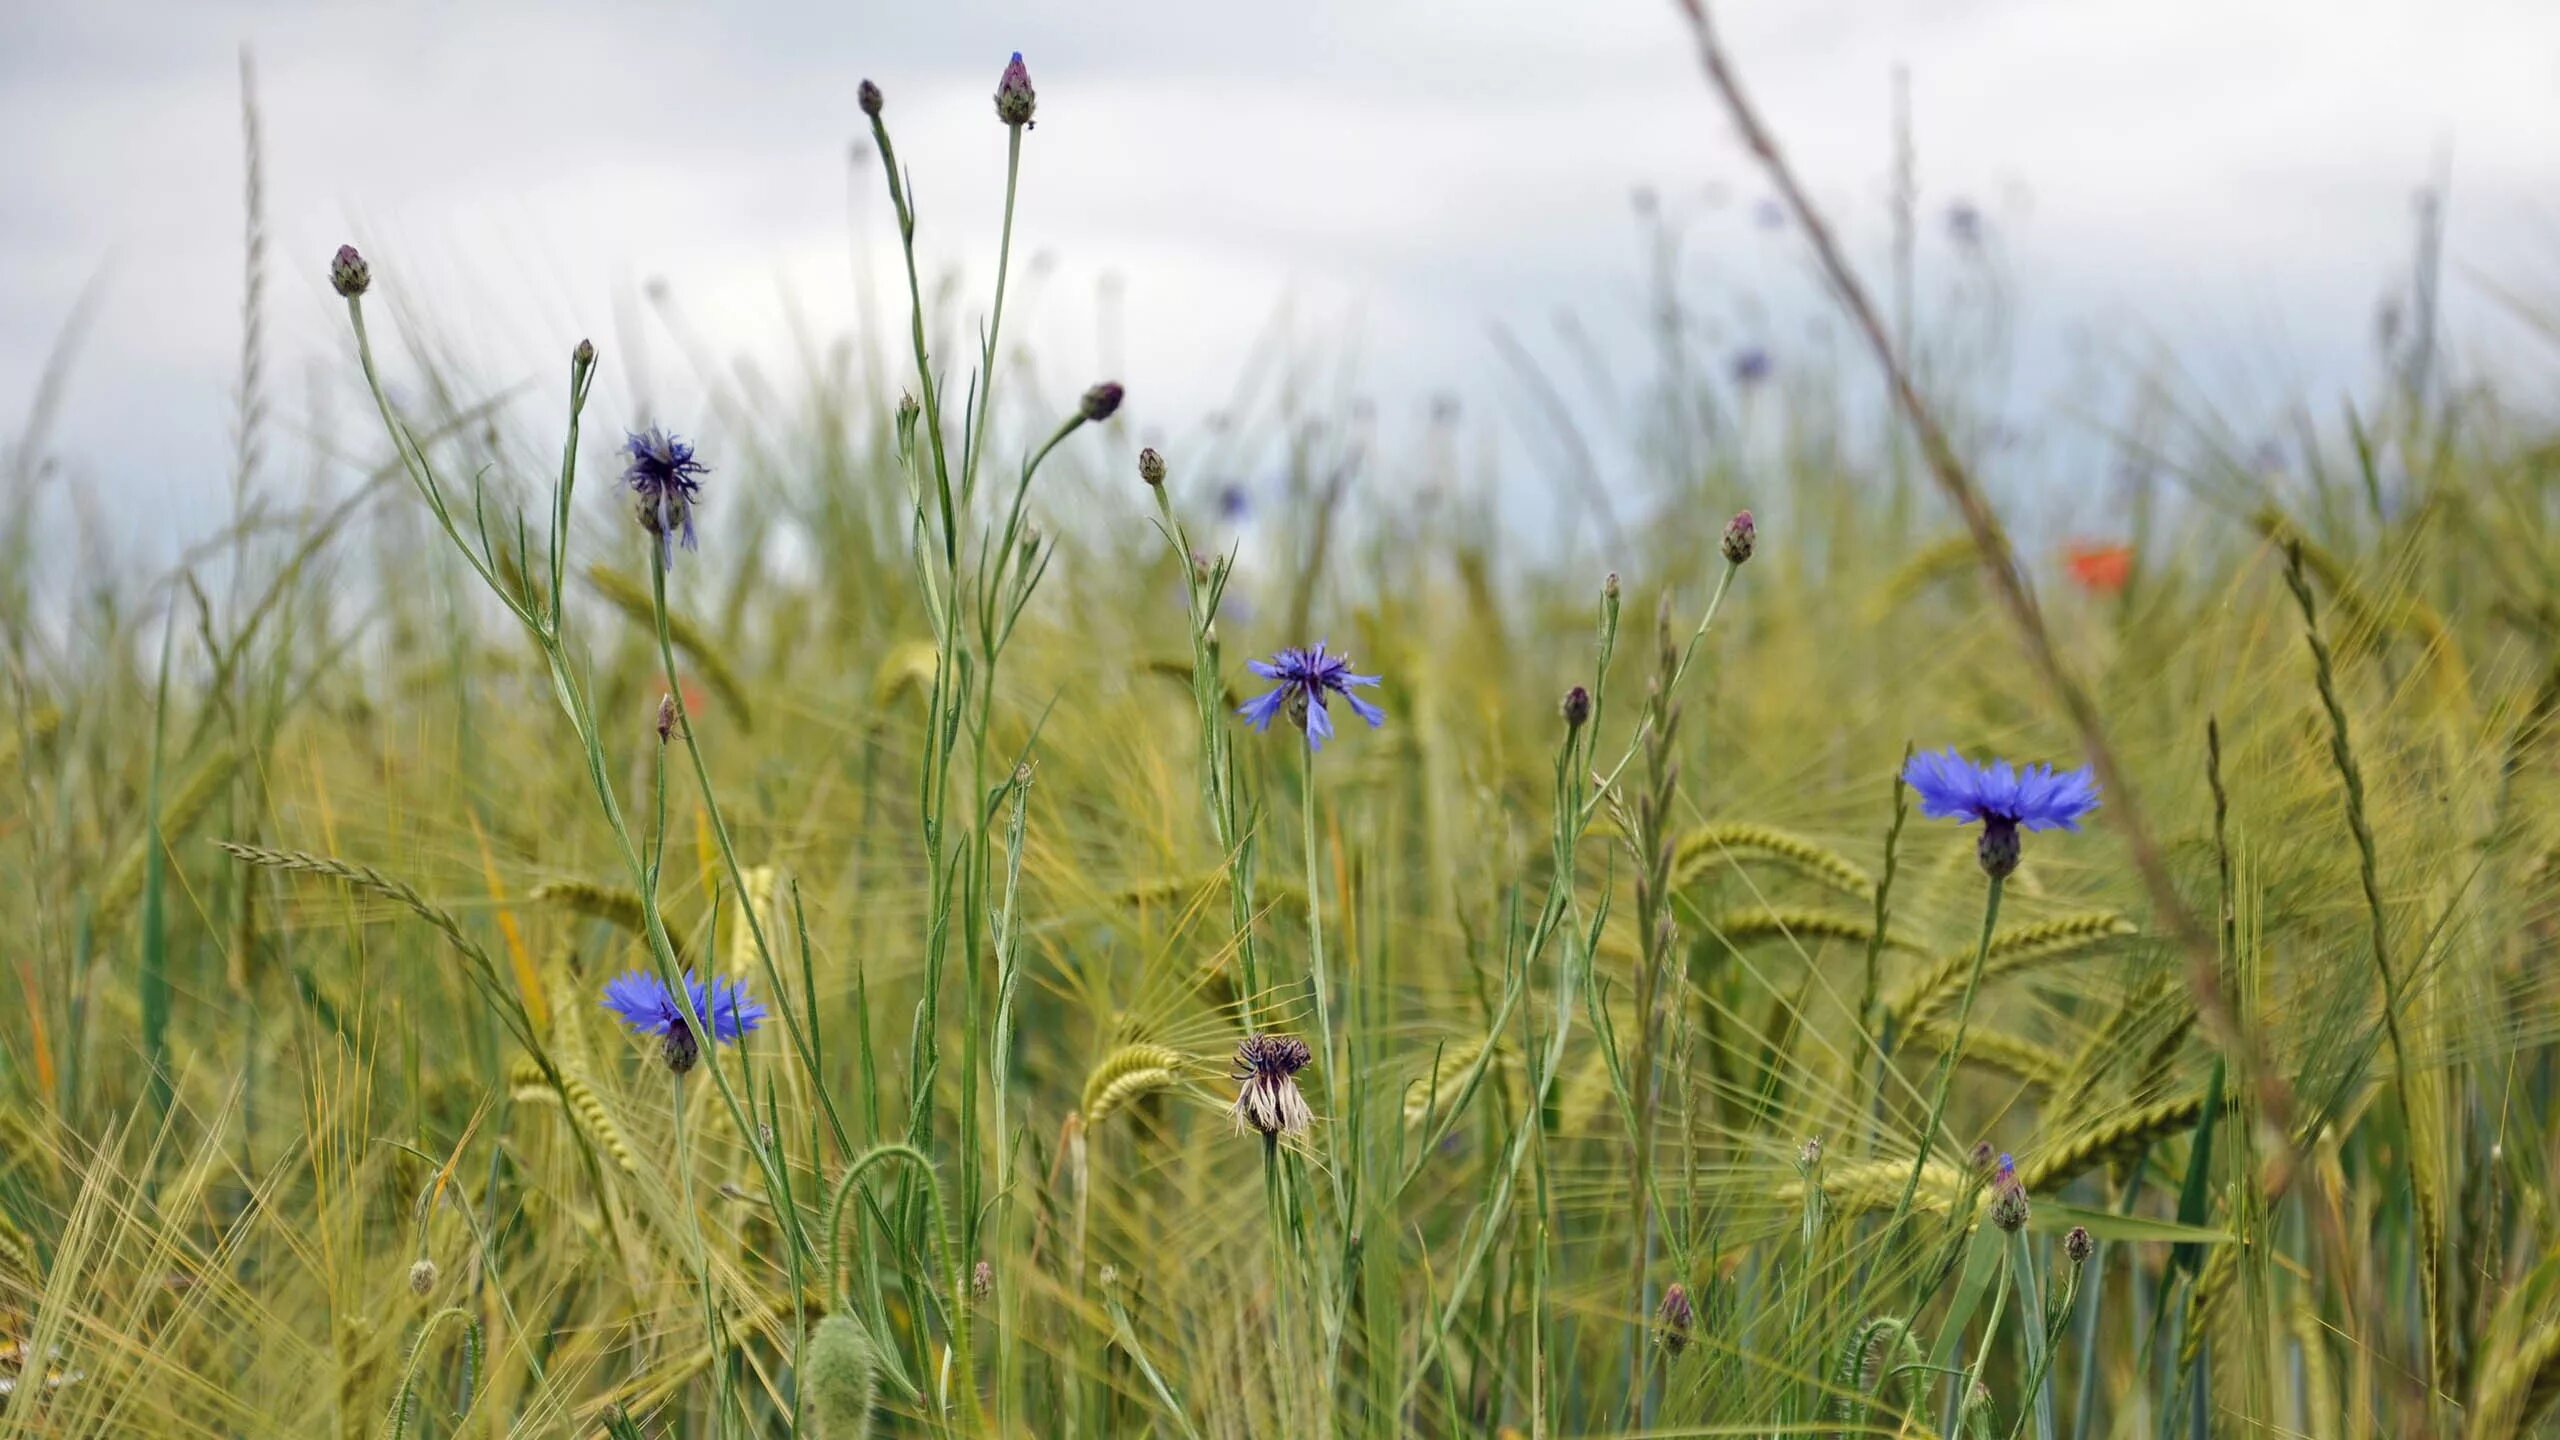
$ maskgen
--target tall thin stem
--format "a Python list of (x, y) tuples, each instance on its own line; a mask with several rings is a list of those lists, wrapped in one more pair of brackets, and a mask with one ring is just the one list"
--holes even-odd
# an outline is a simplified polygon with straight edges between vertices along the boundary
[(2005, 875), (1990, 876), (1980, 939), (1961, 999), (1952, 1035), (1941, 1053), (1934, 1078), (1931, 1107), (1919, 1136), (1913, 1166), (1885, 1233), (1890, 1236), (1897, 1232), (1910, 1210), (1942, 1120), (1990, 948), (2005, 884)]

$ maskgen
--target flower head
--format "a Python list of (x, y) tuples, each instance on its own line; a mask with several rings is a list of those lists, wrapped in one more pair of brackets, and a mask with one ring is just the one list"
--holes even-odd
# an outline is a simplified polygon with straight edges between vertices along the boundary
[(1021, 52), (1014, 52), (1002, 75), (994, 97), (996, 110), (1000, 120), (1009, 126), (1026, 126), (1031, 124), (1036, 104), (1036, 97)]
[(2016, 1174), (2012, 1157), (2004, 1152), (1999, 1158), (1998, 1167), (1990, 1183), (1991, 1201), (1989, 1217), (1994, 1226), (2007, 1233), (2014, 1233), (2023, 1228), (2028, 1221), (2030, 1208), (2027, 1194)]
[(638, 515), (643, 528), (657, 537), (666, 563), (672, 564), (673, 547), (680, 534), (683, 547), (690, 551), (697, 545), (692, 513), (699, 496), (699, 477), (709, 470), (695, 459), (692, 445), (653, 426), (649, 431), (629, 434), (624, 450), (630, 461), (623, 478), (639, 498)]
[(1284, 710), (1304, 729), (1311, 749), (1318, 749), (1334, 734), (1328, 711), (1329, 696), (1339, 696), (1374, 729), (1384, 724), (1385, 714), (1380, 708), (1352, 693), (1353, 687), (1379, 686), (1381, 677), (1351, 674), (1349, 657), (1329, 654), (1323, 641), (1311, 649), (1285, 648), (1268, 661), (1247, 661), (1247, 668), (1260, 677), (1278, 682), (1278, 688), (1240, 707), (1238, 712), (1259, 732), (1266, 730), (1272, 719)]
[(2094, 1255), (2095, 1241), (2085, 1226), (2074, 1225), (2065, 1235), (2063, 1245), (2066, 1256), (2074, 1266), (2085, 1264)]
[(2078, 821), (2098, 807), (2098, 788), (2088, 767), (2062, 773), (2043, 763), (2018, 769), (2005, 760), (1987, 765), (1971, 762), (1951, 748), (1943, 752), (1914, 754), (1902, 776), (1921, 797), (1923, 816), (1985, 825), (1977, 850), (1984, 870), (1998, 879), (2014, 872), (2020, 856), (2019, 830), (2078, 829)]
[(884, 107), (883, 93), (873, 80), (865, 79), (858, 84), (857, 95), (858, 106), (864, 115), (876, 118), (881, 114)]
[(1239, 1093), (1229, 1113), (1238, 1134), (1253, 1131), (1269, 1137), (1302, 1134), (1311, 1127), (1313, 1116), (1294, 1078), (1311, 1060), (1311, 1050), (1303, 1040), (1287, 1036), (1265, 1034), (1250, 1036), (1240, 1043), (1231, 1077), (1241, 1083)]
[(1568, 689), (1560, 704), (1561, 715), (1570, 730), (1576, 730), (1589, 721), (1593, 706), (1592, 698), (1587, 688), (1577, 684)]
[(1656, 1340), (1670, 1354), (1677, 1355), (1687, 1347), (1695, 1319), (1693, 1304), (1684, 1284), (1675, 1280), (1666, 1287), (1657, 1311), (1656, 1322)]
[(2129, 545), (2075, 544), (2066, 548), (2064, 555), (2066, 569), (2071, 579), (2083, 589), (2094, 595), (2111, 596), (2122, 593), (2132, 577), (2134, 553)]
[(1736, 513), (1723, 534), (1720, 544), (1721, 553), (1730, 565), (1740, 566), (1751, 558), (1756, 548), (1756, 523), (1750, 510), (1745, 509)]
[[(685, 1016), (685, 1008), (668, 985), (655, 974), (635, 971), (606, 982), (602, 1003), (637, 1034), (662, 1036), (664, 1062), (678, 1076), (691, 1069), (698, 1055), (699, 1043)], [(683, 980), (694, 1010), (710, 1025), (714, 1042), (735, 1044), (762, 1024), (767, 1011), (747, 994), (744, 981), (720, 976), (706, 986), (689, 970)]]
[(352, 244), (342, 244), (335, 253), (330, 269), (330, 277), (333, 288), (342, 297), (352, 299), (362, 296), (369, 286), (370, 276), (369, 265)]

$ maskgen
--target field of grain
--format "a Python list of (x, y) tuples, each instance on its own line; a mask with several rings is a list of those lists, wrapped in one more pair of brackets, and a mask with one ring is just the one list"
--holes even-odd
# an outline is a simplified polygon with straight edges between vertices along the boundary
[[(1360, 416), (1280, 396), (1216, 431), (1142, 450), (1115, 384), (1006, 358), (1003, 307), (939, 295), (895, 101), (864, 85), (881, 222), (910, 253), (881, 385), (834, 365), (782, 384), (721, 383), (715, 415), (637, 424), (589, 401), (612, 352), (563, 334), (547, 389), (498, 401), (418, 339), (397, 266), (338, 253), (345, 376), (374, 407), (339, 439), (353, 478), (320, 503), (265, 499), (149, 585), (62, 583), (31, 497), (0, 512), (0, 957), (0, 1436), (2036, 1436), (2543, 1434), (2560, 1389), (2560, 1138), (2552, 1134), (2560, 916), (2560, 439), (2535, 413), (2547, 372), (2319, 401), (2275, 461), (2165, 399), (2118, 432), (2103, 535), (2062, 534), (1986, 483), (1960, 366), (1913, 364), (1880, 288), (1843, 291), (1838, 391), (1895, 397), (1879, 444), (1826, 429), (1826, 391), (1710, 364), (1638, 398), (1644, 474), (1596, 476), (1618, 519), (1605, 570), (1508, 532), (1495, 497), (1359, 451)], [(1281, 477), (1243, 518), (1222, 453), (1280, 432)], [(1025, 155), (1030, 79), (1008, 71), (985, 142)], [(1830, 241), (1767, 138), (1771, 181), (1819, 267)], [(0, 476), (22, 498), (41, 487), (42, 397)], [(258, 441), (256, 335), (244, 353), (243, 458)], [(1700, 82), (1757, 123), (1713, 49)]]

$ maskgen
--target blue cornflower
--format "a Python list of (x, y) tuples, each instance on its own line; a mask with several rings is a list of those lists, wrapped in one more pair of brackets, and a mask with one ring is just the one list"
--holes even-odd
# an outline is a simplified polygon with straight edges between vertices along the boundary
[(1750, 388), (1769, 378), (1773, 368), (1773, 360), (1766, 348), (1751, 346), (1736, 352), (1730, 360), (1731, 377), (1737, 386)]
[[(664, 1059), (670, 1071), (680, 1076), (692, 1067), (698, 1055), (698, 1041), (685, 1017), (685, 1008), (668, 985), (657, 975), (636, 970), (605, 983), (602, 1003), (637, 1034), (661, 1034)], [(747, 995), (744, 981), (720, 976), (707, 987), (689, 970), (683, 980), (694, 1010), (710, 1025), (715, 1042), (735, 1044), (762, 1024), (767, 1011)]]
[(665, 563), (672, 565), (673, 547), (679, 534), (687, 551), (697, 547), (692, 514), (700, 488), (699, 477), (709, 470), (696, 460), (692, 445), (653, 426), (649, 431), (630, 433), (623, 451), (631, 458), (623, 478), (639, 498), (638, 515), (642, 527), (658, 539)]
[(1372, 729), (1384, 724), (1384, 711), (1352, 693), (1352, 687), (1379, 686), (1381, 677), (1350, 674), (1348, 656), (1329, 655), (1323, 642), (1310, 649), (1284, 648), (1269, 661), (1249, 660), (1246, 667), (1256, 675), (1279, 682), (1276, 689), (1241, 706), (1238, 711), (1258, 732), (1265, 731), (1272, 719), (1286, 709), (1290, 719), (1304, 729), (1311, 749), (1319, 749), (1334, 731), (1328, 714), (1328, 692), (1341, 697)]
[(2008, 1153), (1999, 1155), (1998, 1168), (1990, 1183), (1991, 1202), (1988, 1219), (2003, 1232), (2013, 1234), (2024, 1227), (2030, 1218), (2030, 1202), (2026, 1191), (2016, 1172), (2013, 1159)]
[(2098, 807), (2098, 788), (2088, 767), (2062, 773), (2043, 763), (2016, 770), (2006, 759), (1986, 766), (1968, 760), (1951, 748), (1943, 752), (1915, 754), (1907, 765), (1902, 778), (1920, 795), (1924, 817), (1983, 823), (1977, 854), (1986, 872), (1999, 879), (2013, 873), (2020, 858), (2019, 830), (2078, 829), (2078, 821)]

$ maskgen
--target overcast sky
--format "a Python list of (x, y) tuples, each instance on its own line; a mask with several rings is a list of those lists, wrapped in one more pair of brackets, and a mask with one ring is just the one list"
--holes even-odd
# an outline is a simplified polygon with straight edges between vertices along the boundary
[[(134, 522), (135, 549), (164, 552), (223, 513), (241, 301), (239, 47), (255, 53), (267, 152), (273, 397), (286, 427), (301, 423), (314, 366), (343, 373), (343, 320), (323, 277), (334, 244), (356, 238), (387, 285), (430, 308), (487, 379), (556, 382), (560, 355), (583, 334), (629, 357), (643, 283), (662, 278), (709, 349), (788, 373), (793, 311), (824, 341), (855, 325), (851, 228), (865, 225), (880, 265), (892, 252), (874, 169), (848, 204), (855, 82), (875, 77), (920, 188), (926, 248), (983, 293), (1000, 199), (1004, 138), (988, 98), (1008, 51), (1024, 51), (1041, 94), (1021, 195), (1019, 232), (1054, 265), (1026, 325), (1061, 393), (1098, 369), (1094, 295), (1113, 276), (1124, 299), (1120, 364), (1140, 426), (1178, 430), (1215, 406), (1284, 298), (1300, 343), (1353, 342), (1387, 424), (1451, 390), (1476, 424), (1504, 389), (1488, 325), (1539, 335), (1568, 310), (1612, 347), (1640, 335), (1644, 264), (1628, 196), (1652, 185), (1690, 229), (1682, 267), (1701, 292), (1772, 297), (1731, 333), (1790, 362), (1805, 343), (1801, 251), (1751, 218), (1764, 194), (1708, 97), (1668, 0), (1428, 5), (1389, 0), (1093, 5), (505, 3), (107, 3), (0, 7), (0, 433), (13, 440), (56, 333), (93, 279), (102, 297), (51, 447), (78, 484)], [(2166, 347), (2234, 406), (2367, 383), (2375, 301), (2410, 263), (2412, 193), (2448, 163), (2453, 342), (2492, 347), (2498, 327), (2475, 273), (2546, 299), (2560, 295), (2560, 6), (2545, 0), (2071, 0), (1727, 0), (1722, 23), (1765, 112), (1866, 263), (1883, 253), (1893, 66), (1909, 65), (1932, 274), (1957, 265), (1939, 222), (1958, 199), (1980, 206), (2018, 314), (2023, 408), (2087, 338), (2110, 352)], [(602, 393), (610, 424), (632, 411), (627, 363)]]

